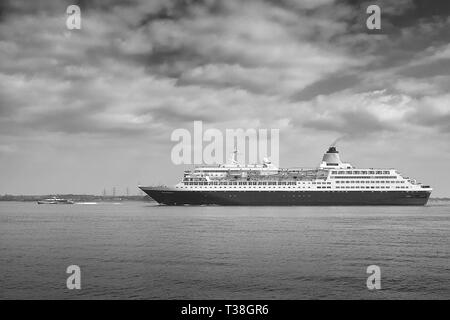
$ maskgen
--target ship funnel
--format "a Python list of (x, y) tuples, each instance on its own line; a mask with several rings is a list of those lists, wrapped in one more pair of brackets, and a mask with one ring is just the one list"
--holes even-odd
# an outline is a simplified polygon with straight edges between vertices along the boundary
[(342, 163), (341, 158), (340, 160), (339, 152), (337, 151), (335, 146), (330, 146), (326, 153), (324, 155), (322, 161), (326, 163), (328, 165), (338, 165)]

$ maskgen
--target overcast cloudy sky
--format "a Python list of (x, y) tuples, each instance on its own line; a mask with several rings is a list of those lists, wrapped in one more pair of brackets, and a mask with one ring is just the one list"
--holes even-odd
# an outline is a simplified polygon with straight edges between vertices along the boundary
[[(127, 186), (135, 194), (137, 184), (172, 184), (179, 180), (185, 167), (172, 165), (170, 135), (175, 128), (192, 129), (194, 120), (202, 120), (208, 128), (280, 128), (280, 166), (316, 166), (330, 143), (341, 136), (338, 146), (343, 159), (357, 166), (376, 167), (396, 167), (402, 172), (434, 187), (434, 196), (450, 196), (450, 1), (342, 1), (326, 0), (238, 1), (127, 1), (34, 1), (2, 0), (0, 6), (0, 193), (27, 194), (63, 193), (101, 193), (105, 187), (109, 193), (114, 185), (121, 194)], [(382, 31), (373, 33), (366, 29), (366, 9), (369, 4), (379, 4), (382, 11)], [(70, 31), (66, 28), (66, 7), (76, 3), (81, 7), (82, 29)]]

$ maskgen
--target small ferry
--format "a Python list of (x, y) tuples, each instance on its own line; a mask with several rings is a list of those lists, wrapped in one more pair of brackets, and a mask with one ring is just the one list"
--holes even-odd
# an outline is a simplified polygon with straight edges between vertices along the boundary
[(41, 200), (38, 200), (37, 203), (40, 204), (74, 204), (74, 201), (67, 199), (57, 198), (59, 197), (54, 196), (54, 197)]

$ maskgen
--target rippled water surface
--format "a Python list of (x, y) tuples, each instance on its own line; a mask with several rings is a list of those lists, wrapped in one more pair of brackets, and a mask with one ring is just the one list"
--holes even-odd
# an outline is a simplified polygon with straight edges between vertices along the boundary
[[(450, 202), (430, 201), (427, 207), (166, 207), (144, 202), (135, 202), (64, 205), (41, 205), (23, 202), (0, 202), (0, 298), (75, 299), (117, 299), (308, 299), (353, 298), (374, 299), (427, 298), (450, 299)], [(66, 289), (66, 267), (73, 264), (81, 266), (82, 290), (70, 290)], [(373, 264), (381, 268), (381, 290), (369, 291), (366, 286), (366, 267)]]

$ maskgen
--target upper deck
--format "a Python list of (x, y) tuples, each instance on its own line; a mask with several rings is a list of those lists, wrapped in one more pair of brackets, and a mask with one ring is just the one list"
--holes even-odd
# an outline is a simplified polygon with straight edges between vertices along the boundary
[(344, 189), (356, 190), (360, 189), (367, 190), (387, 190), (410, 189), (416, 190), (425, 188), (431, 190), (430, 186), (423, 186), (415, 180), (408, 177), (404, 177), (396, 170), (392, 168), (355, 168), (351, 164), (341, 162), (337, 149), (331, 146), (324, 156), (320, 165), (315, 168), (278, 168), (274, 166), (266, 159), (263, 164), (240, 165), (234, 158), (229, 164), (196, 167), (192, 170), (185, 171), (182, 182), (177, 186), (181, 188), (208, 189), (237, 188), (247, 189), (268, 187), (273, 188), (305, 189), (312, 190), (329, 189), (338, 191)]

